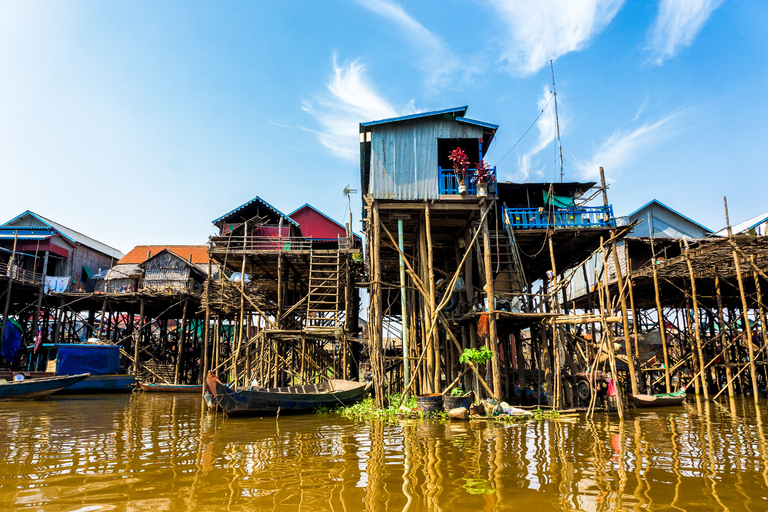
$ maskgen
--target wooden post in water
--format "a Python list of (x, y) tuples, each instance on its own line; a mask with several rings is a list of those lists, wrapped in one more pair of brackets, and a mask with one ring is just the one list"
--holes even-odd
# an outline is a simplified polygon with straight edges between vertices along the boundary
[(701, 341), (700, 328), (700, 322), (698, 302), (696, 290), (696, 283), (695, 276), (689, 254), (687, 241), (685, 241), (685, 257), (689, 273), (691, 283), (692, 301), (692, 307), (694, 315), (694, 332), (697, 352), (699, 363), (699, 377), (705, 400), (709, 400), (709, 393), (707, 380), (705, 376), (705, 368), (706, 362), (704, 358)]
[[(491, 360), (492, 366), (492, 376), (494, 396), (498, 399), (502, 400), (501, 391), (501, 383), (499, 351), (497, 336), (497, 325), (496, 321), (494, 285), (491, 263), (491, 249), (487, 214), (482, 223), (483, 249), (486, 288), (487, 307), (489, 318), (489, 336), (490, 350), (494, 353)], [(485, 208), (487, 212), (492, 206), (493, 202), (488, 202)]]
[(733, 235), (728, 216), (727, 201), (724, 196), (726, 220), (729, 240), (733, 248), (732, 252), (736, 274), (738, 282), (742, 305), (742, 311), (744, 323), (743, 325), (745, 330), (747, 341), (749, 357), (749, 362), (750, 378), (752, 382), (753, 398), (756, 403), (759, 401), (759, 396), (754, 355), (755, 355), (752, 337), (751, 327), (749, 323), (748, 312), (748, 308), (740, 266), (739, 257), (735, 248), (736, 246)]
[(615, 239), (612, 236), (612, 250), (619, 294), (620, 303), (622, 314), (622, 322), (627, 360), (631, 385), (632, 394), (637, 396), (638, 392), (637, 381), (634, 362), (634, 352), (631, 341), (629, 329), (628, 314), (626, 295), (624, 292), (624, 283)]
[(425, 203), (425, 228), (427, 247), (428, 279), (429, 291), (430, 295), (429, 308), (430, 326), (432, 329), (432, 334), (428, 342), (429, 343), (428, 354), (431, 358), (431, 366), (428, 365), (428, 379), (430, 379), (430, 392), (439, 392), (440, 382), (440, 359), (438, 339), (437, 326), (431, 327), (438, 322), (435, 314), (436, 306), (436, 295), (434, 273), (434, 266), (433, 247), (431, 229), (430, 208), (428, 203)]
[(734, 391), (732, 379), (732, 373), (730, 363), (730, 349), (726, 348), (727, 343), (724, 317), (723, 312), (719, 274), (715, 272), (715, 287), (718, 312), (719, 328), (721, 340), (721, 344), (724, 350), (724, 357), (726, 381), (727, 383), (729, 398), (734, 399)]
[(177, 344), (178, 349), (175, 369), (174, 378), (174, 384), (179, 384), (179, 381), (182, 364), (183, 352), (185, 343), (187, 322), (188, 298), (185, 298), (183, 304), (183, 309), (181, 327), (181, 332), (179, 333), (178, 346)]
[(212, 284), (212, 262), (209, 246), (208, 263), (208, 270), (206, 280), (206, 301), (205, 326), (203, 344), (203, 350), (201, 378), (201, 383), (205, 385), (205, 381), (209, 367), (210, 326), (211, 315), (210, 302), (210, 288)]
[(668, 345), (666, 337), (666, 322), (664, 318), (663, 310), (660, 299), (660, 295), (656, 257), (652, 239), (651, 246), (652, 244), (653, 259), (652, 263), (654, 286), (655, 298), (657, 313), (660, 335), (662, 343), (663, 351), (665, 382), (665, 387), (666, 393), (671, 393), (671, 383), (669, 363), (669, 356)]
[(374, 200), (372, 207), (373, 222), (371, 224), (373, 229), (371, 261), (374, 265), (371, 305), (371, 317), (369, 321), (369, 335), (371, 343), (371, 358), (375, 389), (376, 402), (379, 407), (384, 407), (384, 370), (382, 336), (381, 324), (382, 316), (381, 275), (380, 252), (381, 238), (380, 217), (378, 205)]
[(133, 373), (138, 379), (139, 365), (139, 358), (140, 350), (139, 348), (142, 337), (143, 328), (144, 324), (145, 306), (145, 300), (143, 296), (140, 300), (139, 326), (134, 333), (134, 356)]

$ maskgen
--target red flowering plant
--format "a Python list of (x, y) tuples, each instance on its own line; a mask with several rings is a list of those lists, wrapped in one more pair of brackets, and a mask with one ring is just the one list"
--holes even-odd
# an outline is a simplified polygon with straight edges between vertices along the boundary
[(477, 163), (477, 168), (475, 172), (475, 179), (476, 183), (492, 183), (495, 179), (492, 168), (482, 160)]
[(453, 162), (453, 166), (456, 176), (460, 183), (464, 183), (465, 178), (467, 174), (467, 170), (470, 164), (469, 158), (463, 150), (458, 146), (456, 149), (451, 151), (448, 156), (449, 160)]

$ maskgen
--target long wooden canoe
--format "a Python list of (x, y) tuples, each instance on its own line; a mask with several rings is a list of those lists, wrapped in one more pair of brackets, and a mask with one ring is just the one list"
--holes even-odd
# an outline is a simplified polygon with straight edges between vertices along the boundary
[(6, 401), (17, 400), (36, 400), (50, 395), (87, 378), (89, 374), (85, 373), (83, 374), (45, 377), (15, 381), (0, 382), (0, 400)]
[(327, 407), (347, 406), (362, 400), (369, 390), (370, 383), (344, 380), (331, 380), (318, 384), (273, 388), (263, 388), (249, 387), (231, 388), (222, 383), (216, 376), (209, 372), (206, 378), (205, 398), (209, 408), (221, 410), (228, 414), (274, 414), (279, 410), (284, 413), (310, 412), (318, 408)]
[(684, 385), (681, 389), (676, 392), (667, 394), (657, 394), (653, 395), (641, 394), (636, 395), (628, 394), (628, 399), (635, 407), (642, 408), (658, 407), (673, 406), (677, 406), (682, 404), (686, 397), (686, 389)]
[(193, 393), (202, 394), (203, 385), (179, 385), (160, 383), (152, 383), (140, 382), (139, 384), (142, 390), (146, 392), (176, 393)]

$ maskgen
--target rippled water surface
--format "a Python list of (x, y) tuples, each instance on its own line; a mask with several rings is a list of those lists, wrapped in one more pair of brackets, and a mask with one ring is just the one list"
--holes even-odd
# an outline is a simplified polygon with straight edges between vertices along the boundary
[(691, 398), (683, 407), (628, 412), (623, 423), (614, 415), (597, 415), (591, 423), (580, 416), (510, 425), (481, 421), (469, 423), (401, 422), (355, 422), (333, 415), (285, 416), (274, 418), (225, 418), (204, 412), (198, 396), (138, 394), (119, 396), (60, 398), (28, 403), (0, 403), (0, 504), (4, 510), (26, 509), (52, 511), (270, 510), (341, 511), (374, 510), (520, 510), (534, 512), (549, 510), (613, 510), (768, 511), (768, 474), (766, 430), (768, 403), (756, 410), (751, 400), (708, 404)]

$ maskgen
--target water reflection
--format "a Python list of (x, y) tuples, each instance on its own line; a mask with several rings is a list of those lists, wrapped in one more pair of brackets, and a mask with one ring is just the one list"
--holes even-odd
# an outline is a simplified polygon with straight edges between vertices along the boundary
[(137, 395), (60, 399), (24, 404), (0, 403), (0, 503), (9, 508), (53, 511), (120, 510), (314, 510), (345, 511), (369, 510), (450, 511), (517, 510), (521, 509), (602, 511), (621, 510), (768, 510), (768, 444), (765, 437), (766, 405), (756, 408), (754, 402), (732, 399), (719, 404), (695, 400), (682, 407), (645, 411), (629, 411), (623, 422), (613, 415), (596, 416), (589, 422), (582, 417), (564, 417), (559, 420), (504, 425), (489, 421), (443, 423), (414, 421), (357, 423), (332, 415), (271, 418), (226, 418), (204, 412), (199, 397)]

